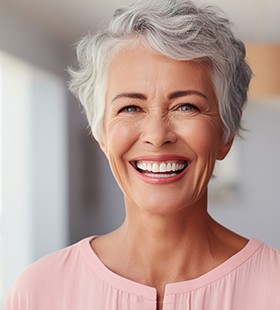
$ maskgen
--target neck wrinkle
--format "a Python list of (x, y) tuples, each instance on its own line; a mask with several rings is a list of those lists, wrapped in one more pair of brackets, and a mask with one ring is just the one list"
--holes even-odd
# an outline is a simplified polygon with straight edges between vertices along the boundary
[[(200, 203), (183, 210), (177, 214), (162, 216), (148, 214), (144, 211), (138, 209), (131, 214), (128, 212), (126, 220), (120, 229), (122, 244), (126, 244), (125, 252), (129, 260), (135, 266), (142, 266), (142, 279), (137, 280), (151, 286), (156, 286), (161, 284), (186, 280), (188, 278), (194, 278), (198, 273), (202, 273), (209, 268), (209, 263), (214, 261), (212, 248), (216, 247), (211, 243), (215, 239), (212, 227), (215, 223), (211, 218), (207, 212), (205, 201), (205, 196)], [(135, 212), (138, 212), (137, 217)]]

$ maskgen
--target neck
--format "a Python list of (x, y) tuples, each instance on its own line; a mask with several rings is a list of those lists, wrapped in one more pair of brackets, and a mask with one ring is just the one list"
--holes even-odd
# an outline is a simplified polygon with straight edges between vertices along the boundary
[(133, 206), (127, 201), (127, 217), (125, 222), (118, 232), (121, 241), (119, 246), (123, 246), (123, 253), (126, 253), (128, 259), (135, 266), (140, 266), (144, 269), (138, 272), (151, 284), (156, 281), (167, 282), (181, 281), (187, 278), (193, 278), (207, 271), (211, 262), (215, 259), (213, 251), (216, 242), (215, 229), (216, 224), (211, 218), (207, 212), (206, 205), (206, 196), (199, 203), (194, 206), (190, 206), (175, 214), (161, 215), (149, 213)]
[(125, 277), (140, 283), (164, 289), (166, 283), (182, 281), (195, 278), (204, 274), (217, 266), (241, 249), (245, 244), (245, 240), (229, 231), (214, 221), (207, 212), (207, 197), (203, 197), (200, 202), (194, 206), (190, 206), (183, 209), (175, 214), (164, 215), (152, 214), (134, 206), (128, 201), (126, 201), (127, 211), (126, 221), (118, 230), (104, 237), (97, 238), (96, 241), (101, 240), (99, 247), (97, 241), (94, 248), (101, 259), (111, 270)]
[(207, 234), (209, 228), (208, 225), (211, 219), (206, 210), (206, 206), (201, 203), (200, 205), (192, 206), (175, 214), (159, 215), (150, 213), (135, 207), (128, 208), (126, 220), (121, 229), (124, 238), (133, 246), (139, 249), (148, 247), (151, 250), (161, 251), (165, 252), (169, 249), (177, 247), (180, 242), (185, 244), (192, 243), (199, 238), (204, 238)]

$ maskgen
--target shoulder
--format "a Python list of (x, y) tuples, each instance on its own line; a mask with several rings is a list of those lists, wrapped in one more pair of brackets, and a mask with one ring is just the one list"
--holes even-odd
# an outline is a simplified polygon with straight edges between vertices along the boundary
[(45, 256), (41, 258), (29, 266), (19, 277), (12, 288), (10, 289), (7, 300), (7, 310), (28, 309), (36, 309), (34, 308), (29, 308), (31, 304), (36, 304), (40, 301), (49, 299), (51, 295), (54, 296), (61, 291), (61, 287), (65, 287), (71, 278), (75, 277), (77, 275), (79, 268), (83, 261), (80, 249), (80, 245), (88, 239), (86, 238), (77, 243)]
[(256, 251), (255, 255), (257, 259), (261, 264), (259, 265), (264, 265), (267, 267), (271, 266), (271, 268), (279, 268), (280, 271), (280, 252), (279, 250), (272, 247), (263, 243), (261, 243), (261, 245), (258, 250), (259, 251)]
[(242, 302), (242, 306), (245, 309), (280, 309), (280, 298), (279, 294), (280, 280), (280, 251), (260, 242), (260, 245), (250, 258), (238, 269), (239, 275), (238, 287), (235, 288), (239, 293), (237, 295)]
[(257, 266), (259, 270), (263, 272), (263, 274), (270, 275), (268, 276), (273, 276), (278, 280), (280, 285), (280, 251), (268, 245), (264, 244), (262, 244), (259, 249), (255, 254), (253, 257), (253, 260), (255, 267)]
[(78, 254), (78, 247), (79, 243), (76, 244), (72, 245), (45, 256), (39, 259), (28, 267), (21, 275), (17, 281), (18, 282), (23, 282), (27, 284), (33, 283), (33, 280), (37, 280), (42, 279), (42, 277), (50, 279), (55, 279), (57, 273), (62, 274), (66, 267), (73, 263)]
[(280, 254), (279, 250), (275, 249), (270, 246), (263, 243), (257, 240), (254, 240), (251, 242), (253, 251), (247, 256), (243, 262), (236, 270), (236, 271), (241, 282), (246, 284), (250, 283), (250, 287), (261, 294), (263, 293), (267, 294), (269, 290), (272, 294), (276, 289), (279, 290), (280, 284)]

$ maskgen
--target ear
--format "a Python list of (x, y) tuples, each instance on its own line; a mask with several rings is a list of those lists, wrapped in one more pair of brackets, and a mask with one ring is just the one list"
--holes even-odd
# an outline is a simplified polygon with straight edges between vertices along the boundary
[(106, 144), (102, 138), (100, 141), (98, 141), (99, 146), (102, 151), (105, 155), (107, 158), (107, 149)]
[(217, 160), (223, 160), (226, 156), (230, 150), (232, 146), (234, 139), (232, 139), (230, 140), (224, 144), (222, 144), (218, 152), (217, 156)]

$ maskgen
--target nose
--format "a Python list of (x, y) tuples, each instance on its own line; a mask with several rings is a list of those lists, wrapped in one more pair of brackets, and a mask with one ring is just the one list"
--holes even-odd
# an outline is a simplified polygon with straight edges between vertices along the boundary
[(176, 134), (173, 129), (170, 120), (167, 119), (161, 116), (157, 115), (157, 116), (148, 117), (145, 121), (143, 125), (141, 137), (141, 140), (145, 143), (149, 144), (157, 148), (158, 148), (164, 145), (174, 143), (177, 139)]

